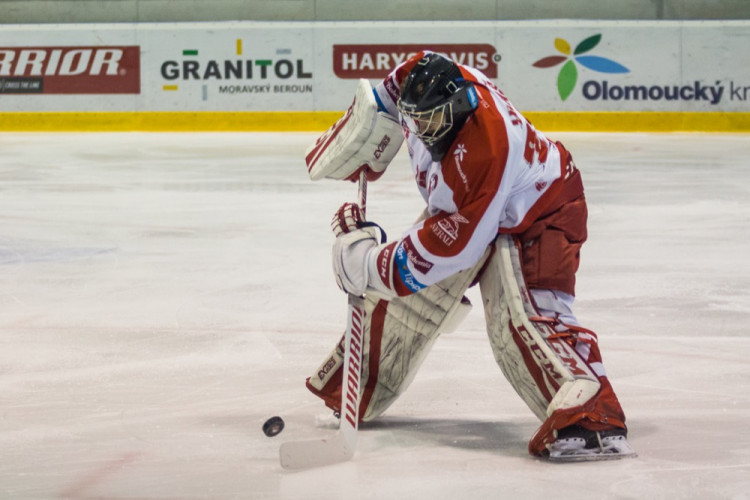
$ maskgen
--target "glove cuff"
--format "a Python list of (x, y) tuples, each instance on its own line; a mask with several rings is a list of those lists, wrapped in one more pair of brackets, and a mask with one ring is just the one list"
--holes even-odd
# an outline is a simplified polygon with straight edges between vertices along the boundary
[(377, 247), (377, 230), (373, 228), (366, 228), (344, 234), (336, 239), (333, 246), (332, 257), (333, 272), (338, 286), (347, 293), (360, 296), (364, 294), (367, 288), (369, 279), (368, 265), (367, 264), (370, 252)]
[(394, 286), (393, 265), (393, 258), (398, 241), (387, 243), (382, 243), (369, 251), (367, 261), (369, 281), (369, 290), (374, 291), (385, 298), (389, 299), (397, 296)]

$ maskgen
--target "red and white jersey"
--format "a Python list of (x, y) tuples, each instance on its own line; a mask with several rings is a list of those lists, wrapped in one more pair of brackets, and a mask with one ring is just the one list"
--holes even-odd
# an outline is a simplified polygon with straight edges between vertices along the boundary
[[(561, 145), (552, 142), (536, 130), (513, 106), (498, 88), (482, 73), (472, 68), (460, 66), (464, 78), (474, 83), (478, 96), (478, 108), (466, 122), (449, 149), (440, 162), (434, 162), (424, 144), (403, 126), (414, 177), (427, 206), (429, 217), (408, 229), (399, 240), (391, 243), (380, 251), (371, 265), (385, 286), (403, 296), (440, 281), (475, 264), (499, 232), (521, 233), (546, 211), (561, 192), (565, 177), (573, 174), (574, 169)], [(401, 83), (425, 53), (420, 52), (395, 69), (385, 80), (375, 87), (375, 92), (385, 110), (404, 124), (396, 106)]]

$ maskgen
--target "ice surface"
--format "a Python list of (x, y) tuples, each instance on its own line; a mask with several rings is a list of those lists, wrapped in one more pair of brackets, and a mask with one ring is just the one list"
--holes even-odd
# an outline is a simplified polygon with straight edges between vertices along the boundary
[[(355, 184), (308, 180), (302, 157), (314, 134), (0, 134), (0, 499), (426, 499), (736, 499), (750, 497), (750, 135), (662, 134), (550, 134), (569, 146), (584, 177), (590, 209), (590, 233), (578, 279), (577, 315), (584, 325), (598, 332), (608, 372), (629, 418), (631, 444), (640, 454), (635, 460), (555, 466), (529, 457), (525, 446), (539, 424), (504, 379), (491, 354), (475, 289), (470, 292), (476, 308), (457, 333), (440, 338), (408, 392), (377, 422), (363, 428), (354, 461), (313, 471), (284, 472), (277, 461), (280, 442), (332, 434), (338, 425), (323, 405), (304, 389), (303, 382), (338, 340), (345, 322), (346, 300), (331, 278), (329, 218), (342, 202), (356, 200)], [(382, 179), (370, 185), (368, 215), (396, 236), (423, 208), (404, 157), (399, 156)], [(287, 429), (274, 439), (264, 436), (260, 426), (273, 414), (284, 417)]]

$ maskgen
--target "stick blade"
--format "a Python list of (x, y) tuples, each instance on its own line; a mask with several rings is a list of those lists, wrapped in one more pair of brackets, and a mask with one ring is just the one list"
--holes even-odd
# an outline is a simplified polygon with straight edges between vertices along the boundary
[[(357, 434), (359, 418), (359, 403), (364, 332), (363, 321), (365, 315), (363, 298), (349, 294), (349, 300), (345, 341), (345, 354), (342, 374), (346, 381), (342, 386), (341, 414), (338, 431), (331, 437), (283, 443), (280, 448), (280, 464), (285, 469), (304, 469), (323, 466), (347, 461), (353, 458), (357, 444)], [(360, 185), (364, 184), (362, 175)]]
[(314, 468), (347, 461), (353, 458), (355, 448), (343, 432), (339, 431), (327, 438), (287, 442), (282, 444), (279, 452), (281, 465), (284, 469), (295, 470)]

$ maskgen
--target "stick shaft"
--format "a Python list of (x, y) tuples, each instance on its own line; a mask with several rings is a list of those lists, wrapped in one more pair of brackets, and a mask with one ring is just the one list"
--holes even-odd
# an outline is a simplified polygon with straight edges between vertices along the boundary
[(363, 220), (366, 220), (366, 209), (367, 187), (367, 180), (366, 173), (367, 169), (365, 167), (359, 175), (358, 190), (358, 202)]
[[(281, 465), (286, 469), (304, 469), (337, 463), (352, 459), (356, 450), (359, 415), (359, 397), (361, 386), (361, 369), (363, 361), (364, 323), (365, 317), (364, 298), (349, 294), (348, 299), (347, 325), (345, 335), (345, 347), (343, 369), (341, 411), (339, 429), (334, 435), (326, 438), (287, 442), (282, 444), (279, 452)], [(367, 191), (367, 180), (364, 168), (359, 177), (358, 188), (358, 200), (363, 220), (365, 219)]]

